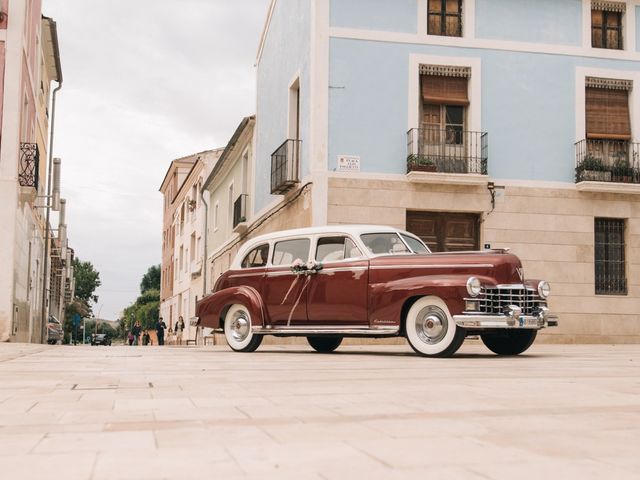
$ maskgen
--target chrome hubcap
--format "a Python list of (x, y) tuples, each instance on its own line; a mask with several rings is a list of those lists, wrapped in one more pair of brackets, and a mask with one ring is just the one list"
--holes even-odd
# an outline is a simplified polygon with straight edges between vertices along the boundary
[(416, 331), (419, 338), (424, 342), (428, 344), (435, 344), (441, 341), (447, 333), (448, 327), (447, 315), (439, 308), (435, 306), (428, 306), (419, 312), (416, 319)]
[(250, 323), (245, 312), (239, 311), (234, 314), (232, 320), (231, 318), (230, 331), (232, 336), (235, 341), (240, 342), (244, 341), (250, 333)]

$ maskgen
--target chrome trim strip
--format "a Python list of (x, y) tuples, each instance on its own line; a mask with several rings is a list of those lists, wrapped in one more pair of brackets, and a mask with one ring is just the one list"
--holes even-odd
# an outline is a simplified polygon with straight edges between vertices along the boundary
[(329, 273), (330, 272), (348, 272), (365, 271), (369, 268), (367, 266), (364, 266), (360, 267), (324, 267), (316, 273), (321, 274), (325, 272)]
[(253, 326), (253, 333), (260, 335), (309, 335), (324, 334), (347, 335), (375, 336), (378, 335), (397, 335), (399, 332), (399, 326), (389, 327), (374, 328), (364, 327), (344, 327), (342, 328), (334, 326), (328, 327), (280, 327), (268, 328)]
[(297, 274), (290, 270), (285, 270), (287, 271), (267, 272), (264, 274), (268, 277), (276, 277), (288, 275), (294, 276), (298, 275), (299, 276), (301, 274)]
[(495, 266), (491, 264), (463, 264), (453, 265), (439, 264), (437, 265), (381, 265), (371, 266), (370, 269), (395, 269), (404, 268), (402, 269), (411, 268), (435, 269), (446, 268), (492, 268)]
[(262, 273), (253, 273), (239, 274), (235, 274), (229, 275), (229, 278), (238, 278), (245, 277), (264, 276), (265, 274), (265, 272), (260, 272)]
[(473, 315), (464, 314), (452, 316), (457, 326), (464, 328), (479, 329), (540, 329), (558, 325), (557, 316), (548, 314), (546, 318), (539, 316), (522, 316), (518, 319), (504, 315), (487, 315), (475, 314)]

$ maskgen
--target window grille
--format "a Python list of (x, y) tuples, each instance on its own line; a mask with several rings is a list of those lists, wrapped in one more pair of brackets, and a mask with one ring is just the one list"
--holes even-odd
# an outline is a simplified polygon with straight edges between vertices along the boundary
[(595, 293), (603, 295), (627, 295), (627, 283), (625, 269), (625, 219), (595, 218)]

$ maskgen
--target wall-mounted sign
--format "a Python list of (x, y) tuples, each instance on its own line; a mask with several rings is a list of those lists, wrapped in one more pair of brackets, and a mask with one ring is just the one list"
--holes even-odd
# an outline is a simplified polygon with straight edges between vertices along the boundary
[(337, 171), (354, 172), (360, 172), (360, 156), (353, 156), (339, 155), (338, 158)]

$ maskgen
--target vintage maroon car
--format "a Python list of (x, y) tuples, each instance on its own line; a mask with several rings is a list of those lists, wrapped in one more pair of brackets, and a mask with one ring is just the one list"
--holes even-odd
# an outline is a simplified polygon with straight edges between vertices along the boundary
[(449, 356), (455, 353), (468, 335), (479, 335), (490, 350), (500, 355), (514, 355), (524, 352), (533, 342), (539, 329), (557, 325), (557, 318), (550, 314), (547, 304), (549, 285), (546, 281), (524, 279), (521, 261), (504, 249), (479, 252), (431, 253), (421, 240), (408, 232), (382, 226), (342, 225), (284, 231), (253, 238), (241, 248), (230, 268), (216, 282), (212, 293), (198, 302), (197, 313), (201, 325), (224, 333), (230, 348), (247, 353), (257, 349), (265, 335), (288, 336), (304, 336), (317, 352), (330, 352), (336, 349), (345, 337), (385, 337), (404, 336), (417, 353), (427, 356)]

